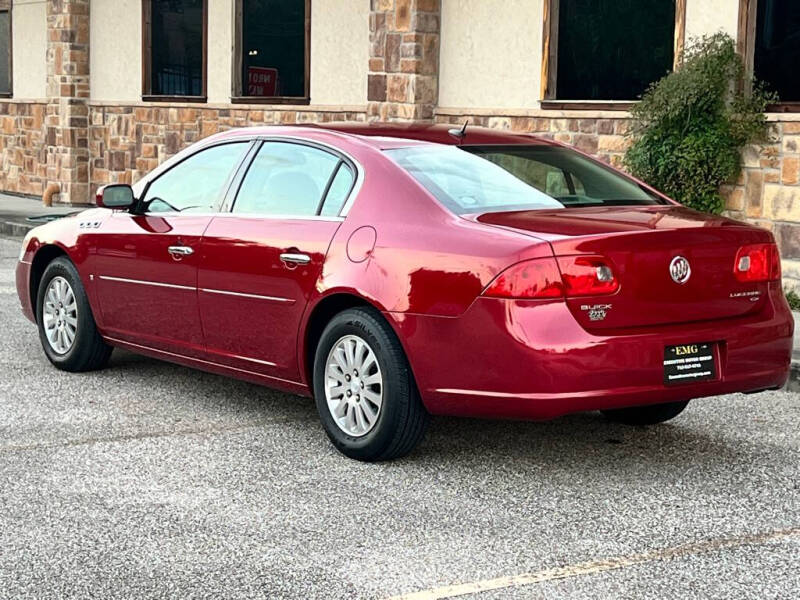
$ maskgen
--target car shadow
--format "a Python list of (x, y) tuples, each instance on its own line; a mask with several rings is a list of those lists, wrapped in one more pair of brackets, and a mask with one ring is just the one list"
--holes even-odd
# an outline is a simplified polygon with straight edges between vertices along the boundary
[[(642, 466), (710, 469), (723, 468), (736, 461), (751, 461), (735, 437), (725, 437), (714, 424), (691, 418), (693, 407), (691, 403), (684, 413), (668, 423), (646, 427), (633, 427), (613, 423), (597, 412), (578, 413), (540, 422), (442, 417), (432, 417), (425, 438), (419, 447), (407, 457), (386, 465), (420, 466), (425, 468), (442, 464), (498, 468), (543, 466), (550, 469), (563, 467), (574, 470), (613, 466), (616, 471), (637, 468)], [(267, 417), (280, 420), (283, 426), (300, 428), (317, 427), (323, 436), (313, 400), (277, 391), (261, 386), (164, 362), (117, 349), (113, 355), (111, 372), (137, 377), (168, 378), (173, 385), (184, 385), (202, 389), (202, 394), (186, 397), (186, 401), (198, 403), (197, 410), (209, 410), (223, 405), (260, 423)]]

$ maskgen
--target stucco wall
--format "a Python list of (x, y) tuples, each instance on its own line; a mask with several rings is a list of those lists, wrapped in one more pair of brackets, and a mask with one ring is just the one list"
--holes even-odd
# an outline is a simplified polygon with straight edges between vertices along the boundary
[(312, 5), (311, 28), (311, 103), (317, 105), (364, 105), (367, 100), (367, 66), (369, 58), (369, 0), (313, 0)]
[(687, 0), (686, 17), (686, 35), (687, 41), (694, 37), (713, 34), (721, 31), (728, 34), (735, 39), (737, 34), (738, 26), (738, 16), (739, 2), (735, 0)]
[(208, 0), (208, 54), (207, 77), (207, 89), (208, 103), (221, 103), (230, 101), (232, 86), (233, 18), (233, 0)]
[(504, 108), (537, 107), (540, 95), (542, 27), (543, 0), (442, 0), (442, 13), (439, 94), (439, 105), (445, 107), (485, 107)]
[(46, 41), (47, 31), (45, 3), (16, 3), (12, 3), (13, 85), (13, 94), (15, 98), (24, 99), (40, 99), (46, 97)]
[(141, 0), (92, 0), (90, 7), (90, 93), (93, 100), (132, 101), (141, 99)]

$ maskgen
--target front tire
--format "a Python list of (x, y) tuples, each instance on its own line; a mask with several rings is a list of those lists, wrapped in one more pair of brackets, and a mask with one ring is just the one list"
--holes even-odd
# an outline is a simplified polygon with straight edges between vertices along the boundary
[(36, 315), (40, 339), (46, 356), (54, 366), (62, 370), (73, 372), (89, 371), (104, 367), (107, 363), (113, 348), (105, 344), (97, 330), (88, 300), (77, 270), (71, 261), (65, 257), (58, 257), (45, 268), (38, 290), (36, 302)]
[(428, 419), (428, 415), (422, 403), (406, 356), (394, 332), (378, 311), (371, 308), (353, 308), (336, 315), (325, 328), (317, 346), (314, 363), (314, 395), (321, 421), (330, 440), (339, 451), (348, 457), (363, 461), (382, 461), (401, 457), (412, 451), (423, 438)]
[(679, 415), (688, 405), (690, 401), (684, 401), (680, 402), (676, 402), (618, 409), (608, 410), (601, 411), (609, 420), (628, 425), (637, 425), (641, 426), (658, 424), (669, 420)]

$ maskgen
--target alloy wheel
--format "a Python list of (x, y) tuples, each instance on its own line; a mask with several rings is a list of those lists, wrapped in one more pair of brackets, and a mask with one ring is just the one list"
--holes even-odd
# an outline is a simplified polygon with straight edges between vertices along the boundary
[(50, 281), (44, 297), (42, 315), (44, 329), (48, 343), (53, 351), (61, 355), (66, 354), (72, 347), (76, 336), (78, 323), (78, 311), (76, 298), (71, 286), (65, 278), (57, 276)]
[(348, 435), (355, 437), (364, 436), (373, 429), (379, 418), (383, 400), (383, 382), (381, 370), (374, 352), (365, 340), (355, 335), (346, 335), (339, 339), (330, 350), (325, 367), (325, 394), (329, 411), (336, 425)]

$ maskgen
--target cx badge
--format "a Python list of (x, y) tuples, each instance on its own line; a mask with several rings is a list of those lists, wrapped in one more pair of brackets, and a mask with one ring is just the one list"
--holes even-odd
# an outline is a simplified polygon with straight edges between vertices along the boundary
[(685, 284), (689, 279), (691, 275), (691, 268), (688, 260), (682, 256), (676, 256), (671, 261), (669, 269), (671, 277), (677, 284)]

